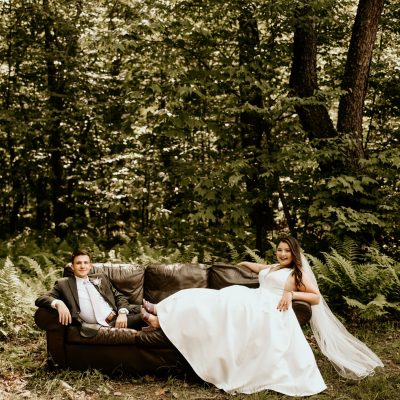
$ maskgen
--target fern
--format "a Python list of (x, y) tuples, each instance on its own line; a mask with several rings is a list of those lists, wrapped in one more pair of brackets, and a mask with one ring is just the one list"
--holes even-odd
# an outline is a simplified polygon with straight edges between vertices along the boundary
[(391, 303), (386, 300), (385, 296), (381, 294), (375, 296), (377, 297), (366, 304), (364, 304), (354, 299), (344, 297), (346, 301), (349, 306), (357, 308), (361, 318), (367, 320), (371, 320), (384, 316), (388, 314), (388, 309), (392, 309), (400, 313), (400, 303)]
[(22, 261), (23, 266), (22, 270), (22, 272), (29, 274), (29, 278), (33, 277), (37, 277), (42, 283), (46, 289), (50, 289), (55, 280), (62, 275), (62, 269), (64, 268), (53, 269), (48, 272), (34, 259), (30, 257), (26, 256), (19, 256), (19, 260)]
[(342, 240), (339, 240), (336, 238), (333, 239), (333, 246), (332, 246), (337, 252), (339, 254), (343, 257), (351, 262), (353, 262), (357, 261), (360, 257), (360, 252), (359, 245), (354, 239), (347, 237)]
[(29, 330), (30, 328), (27, 323), (33, 314), (34, 309), (33, 302), (36, 297), (36, 293), (33, 293), (31, 289), (20, 277), (18, 272), (10, 258), (8, 257), (0, 262), (0, 290), (2, 294), (0, 301), (0, 326), (1, 334), (6, 337), (12, 334), (16, 334), (22, 330)]
[(255, 251), (246, 246), (245, 245), (246, 252), (253, 260), (254, 261), (261, 264), (265, 264), (265, 260), (258, 255)]
[(229, 248), (229, 256), (232, 263), (236, 264), (240, 262), (241, 260), (241, 256), (233, 244), (229, 242), (227, 242), (227, 244)]
[[(330, 253), (323, 253), (324, 261), (310, 255), (308, 257), (312, 263), (314, 272), (316, 276), (322, 293), (332, 307), (343, 313), (349, 313), (366, 320), (385, 318), (396, 318), (400, 312), (399, 302), (400, 294), (399, 274), (397, 270), (398, 266), (395, 261), (383, 256), (374, 250), (367, 249), (369, 263), (361, 264), (357, 262), (354, 249), (348, 240), (347, 253), (351, 258), (346, 257), (336, 249), (331, 249)], [(381, 261), (389, 263), (381, 266)]]
[(349, 282), (353, 287), (358, 288), (357, 277), (356, 265), (353, 263), (351, 258), (346, 258), (338, 253), (339, 252), (332, 248), (332, 255), (326, 257), (331, 257), (332, 261), (334, 266), (335, 265), (339, 271), (343, 271), (344, 276)]
[(30, 257), (24, 256), (20, 256), (19, 258), (24, 261), (29, 268), (30, 271), (33, 271), (36, 276), (40, 279), (44, 279), (44, 274), (42, 269), (37, 261)]

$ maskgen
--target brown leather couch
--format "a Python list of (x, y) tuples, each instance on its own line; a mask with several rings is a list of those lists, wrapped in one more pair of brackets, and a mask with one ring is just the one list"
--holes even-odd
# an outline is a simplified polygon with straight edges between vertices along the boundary
[[(93, 338), (83, 337), (76, 326), (64, 326), (59, 324), (56, 310), (39, 307), (35, 314), (35, 322), (42, 329), (46, 331), (47, 341), (48, 365), (51, 369), (68, 368), (74, 370), (98, 369), (111, 374), (129, 373), (140, 374), (164, 372), (169, 373), (193, 372), (186, 361), (166, 337), (161, 330), (150, 332), (137, 332), (129, 329), (101, 328)], [(117, 289), (128, 297), (129, 301), (134, 304), (141, 304), (143, 297), (155, 304), (175, 292), (185, 288), (192, 288), (196, 287), (218, 289), (234, 284), (244, 285), (253, 288), (258, 287), (258, 276), (254, 273), (237, 266), (219, 263), (211, 265), (199, 264), (162, 264), (143, 266), (132, 264), (94, 264), (93, 273), (103, 272), (108, 275)], [(293, 301), (293, 308), (301, 325), (307, 323), (311, 316), (311, 308), (309, 304), (301, 301)], [(70, 273), (67, 266), (65, 276)]]

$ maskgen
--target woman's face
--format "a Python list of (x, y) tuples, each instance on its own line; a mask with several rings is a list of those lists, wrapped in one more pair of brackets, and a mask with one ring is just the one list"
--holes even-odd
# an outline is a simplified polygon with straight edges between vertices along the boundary
[(280, 242), (278, 245), (277, 249), (276, 254), (278, 261), (282, 268), (283, 267), (289, 267), (291, 264), (293, 260), (293, 255), (288, 244), (284, 242)]

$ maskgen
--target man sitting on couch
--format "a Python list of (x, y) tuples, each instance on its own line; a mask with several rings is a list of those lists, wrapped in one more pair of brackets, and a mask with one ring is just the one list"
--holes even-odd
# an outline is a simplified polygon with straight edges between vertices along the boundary
[(53, 308), (58, 311), (59, 321), (62, 325), (68, 325), (72, 323), (86, 326), (95, 327), (95, 332), (102, 326), (109, 327), (139, 329), (144, 325), (140, 315), (140, 306), (130, 304), (123, 294), (120, 293), (114, 288), (109, 279), (105, 274), (90, 274), (92, 266), (89, 252), (85, 250), (79, 250), (74, 252), (71, 259), (74, 276), (61, 278), (56, 281), (52, 290), (37, 298), (35, 302), (36, 306), (43, 307)]

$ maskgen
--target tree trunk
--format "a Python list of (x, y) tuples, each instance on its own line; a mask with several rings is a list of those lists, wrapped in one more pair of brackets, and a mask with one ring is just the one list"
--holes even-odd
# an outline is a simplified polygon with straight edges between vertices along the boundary
[[(338, 137), (335, 129), (325, 104), (317, 104), (319, 100), (315, 96), (319, 89), (317, 81), (317, 36), (313, 20), (314, 14), (312, 9), (307, 2), (299, 5), (295, 12), (296, 17), (293, 50), (293, 57), (290, 80), (291, 95), (302, 98), (312, 98), (316, 104), (306, 104), (296, 105), (295, 109), (298, 115), (303, 128), (307, 133), (310, 140), (315, 140), (315, 147), (320, 150), (324, 150), (330, 143), (323, 140), (319, 141), (318, 139), (326, 139)], [(322, 177), (328, 177), (339, 171), (342, 167), (339, 160), (330, 160), (324, 157), (319, 162)]]
[[(317, 33), (315, 27), (314, 16), (314, 11), (308, 2), (304, 1), (298, 5), (295, 11), (295, 29), (293, 43), (293, 57), (289, 84), (291, 89), (291, 95), (300, 98), (308, 98), (316, 104), (299, 104), (295, 105), (295, 109), (298, 115), (303, 128), (307, 133), (315, 148), (322, 152), (328, 150), (331, 145), (329, 141), (323, 140), (337, 137), (337, 133), (330, 117), (326, 106), (321, 103), (321, 99), (317, 99), (318, 84), (317, 73)], [(325, 156), (318, 159), (320, 169), (318, 173), (317, 182), (320, 178), (326, 178), (336, 174), (342, 169), (342, 163), (337, 159), (331, 159)], [(283, 188), (279, 186), (279, 192), (286, 220), (292, 235), (296, 236), (296, 231), (295, 216), (291, 215), (291, 211), (284, 196)]]
[(341, 133), (350, 134), (353, 139), (354, 147), (349, 150), (350, 162), (356, 170), (359, 166), (359, 160), (364, 157), (363, 144), (363, 128), (362, 124), (363, 116), (363, 109), (367, 88), (371, 58), (378, 28), (379, 20), (383, 10), (384, 0), (360, 0), (355, 21), (352, 32), (342, 84), (342, 89), (347, 92), (340, 98), (337, 129)]
[[(77, 40), (73, 31), (74, 27), (68, 27), (61, 31), (56, 26), (53, 15), (52, 10), (50, 10), (48, 0), (43, 0), (43, 5), (46, 17), (44, 26), (47, 74), (47, 86), (49, 94), (48, 103), (50, 113), (47, 127), (47, 131), (49, 135), (49, 144), (51, 175), (50, 183), (52, 192), (51, 197), (53, 208), (53, 215), (55, 226), (55, 232), (57, 236), (62, 237), (66, 234), (64, 222), (70, 213), (66, 200), (66, 174), (62, 157), (64, 153), (64, 149), (63, 141), (65, 133), (61, 125), (63, 115), (66, 111), (65, 99), (67, 98), (66, 84), (68, 75), (71, 73), (70, 66), (71, 58), (76, 56)], [(77, 7), (77, 13), (80, 14), (80, 6), (78, 2)]]
[[(21, 171), (24, 169), (20, 167), (21, 161), (17, 150), (20, 146), (20, 142), (17, 136), (18, 132), (8, 118), (2, 118), (1, 123), (6, 134), (6, 149), (8, 156), (8, 170), (6, 174), (9, 176), (9, 180), (2, 188), (11, 187), (11, 190), (5, 190), (5, 193), (9, 193), (4, 200), (8, 203), (5, 208), (8, 210), (7, 214), (9, 216), (8, 223), (8, 233), (12, 235), (16, 233), (19, 227), (21, 207), (23, 206), (23, 192)], [(16, 49), (14, 45), (15, 37), (15, 26), (21, 21), (10, 21), (10, 25), (8, 29), (7, 46), (6, 55), (7, 81), (3, 95), (3, 107), (4, 115), (12, 115), (13, 111), (14, 92), (18, 76), (18, 61), (15, 57)], [(7, 8), (7, 12), (10, 16), (14, 11), (11, 2)]]
[[(241, 142), (244, 153), (250, 167), (246, 177), (246, 182), (247, 192), (250, 199), (250, 205), (249, 216), (256, 235), (256, 247), (262, 256), (267, 248), (267, 242), (266, 238), (268, 230), (272, 230), (273, 224), (273, 210), (270, 205), (270, 196), (275, 191), (268, 187), (264, 179), (259, 177), (264, 173), (262, 163), (260, 160), (262, 143), (264, 135), (269, 136), (270, 129), (260, 114), (255, 110), (241, 111), (240, 118)], [(246, 4), (242, 7), (239, 23), (238, 41), (239, 45), (239, 61), (240, 65), (246, 67), (256, 81), (261, 69), (257, 58), (260, 42), (257, 22), (253, 15), (253, 11), (250, 5)], [(261, 109), (264, 107), (261, 90), (255, 85), (243, 83), (240, 86), (241, 106), (248, 104)]]
[[(313, 97), (318, 90), (317, 75), (317, 37), (313, 20), (313, 14), (310, 6), (299, 6), (296, 10), (296, 20), (293, 49), (293, 59), (290, 79), (289, 83), (294, 96), (304, 98)], [(312, 105), (297, 105), (295, 108), (298, 114), (304, 130), (308, 132), (310, 139), (321, 138), (330, 138), (336, 136), (336, 132), (326, 107), (322, 104), (314, 104)]]

